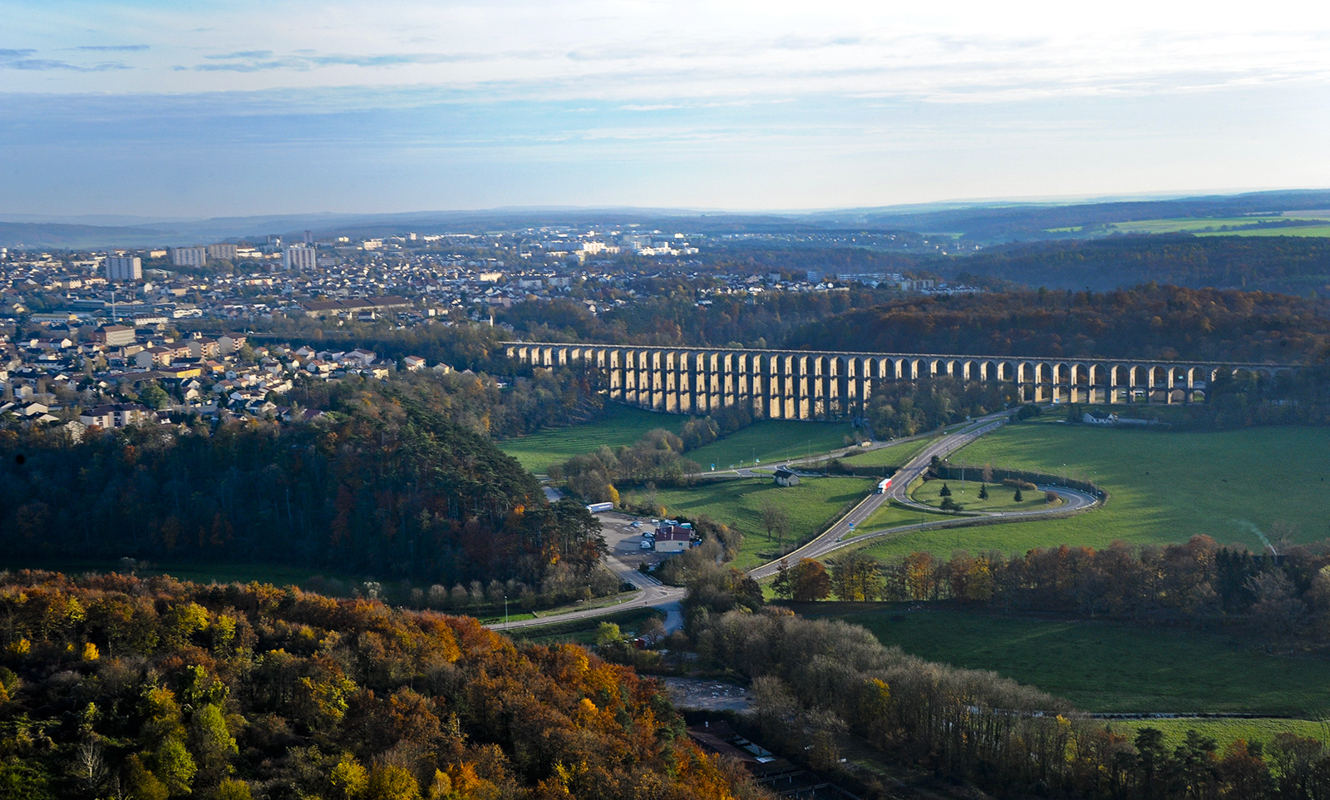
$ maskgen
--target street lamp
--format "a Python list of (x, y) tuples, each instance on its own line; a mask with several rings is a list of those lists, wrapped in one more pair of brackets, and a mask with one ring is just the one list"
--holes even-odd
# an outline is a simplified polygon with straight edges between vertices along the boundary
[(505, 593), (504, 597), (505, 615), (505, 625), (506, 627), (509, 621), (508, 599)]

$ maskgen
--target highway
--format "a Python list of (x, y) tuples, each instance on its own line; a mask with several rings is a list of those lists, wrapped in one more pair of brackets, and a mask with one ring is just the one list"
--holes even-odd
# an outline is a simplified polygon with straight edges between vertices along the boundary
[[(992, 512), (962, 515), (864, 532), (859, 526), (884, 504), (893, 501), (907, 507), (936, 512), (936, 508), (914, 502), (908, 495), (909, 485), (927, 471), (934, 457), (942, 459), (1008, 423), (1009, 415), (1005, 411), (977, 419), (955, 428), (932, 442), (896, 473), (885, 494), (872, 493), (821, 534), (785, 556), (751, 570), (748, 575), (758, 581), (775, 575), (782, 563), (792, 564), (803, 558), (821, 558), (842, 549), (855, 546), (872, 539), (924, 530), (998, 524), (1051, 516), (1063, 516), (1088, 510), (1100, 502), (1098, 498), (1080, 491), (1058, 486), (1039, 486), (1040, 491), (1052, 491), (1062, 499), (1063, 504), (1013, 512)], [(686, 594), (683, 588), (665, 586), (652, 577), (644, 575), (612, 555), (606, 555), (606, 564), (620, 579), (637, 587), (639, 593), (624, 602), (512, 622), (488, 625), (490, 629), (501, 630), (552, 624), (607, 615), (634, 608), (659, 608), (667, 613), (666, 628), (670, 632), (682, 627), (681, 602)]]
[[(933, 441), (893, 476), (887, 492), (870, 494), (849, 512), (819, 536), (779, 560), (758, 567), (748, 573), (755, 579), (761, 580), (775, 575), (782, 561), (792, 564), (802, 558), (818, 558), (841, 547), (859, 525), (885, 504), (893, 500), (916, 506), (908, 497), (908, 486), (928, 469), (934, 457), (943, 458), (1002, 426), (1007, 420), (1007, 413), (1003, 412), (978, 419)], [(915, 528), (936, 527), (936, 524), (923, 523)], [(932, 512), (937, 509), (921, 506)], [(855, 536), (860, 539), (869, 537)]]

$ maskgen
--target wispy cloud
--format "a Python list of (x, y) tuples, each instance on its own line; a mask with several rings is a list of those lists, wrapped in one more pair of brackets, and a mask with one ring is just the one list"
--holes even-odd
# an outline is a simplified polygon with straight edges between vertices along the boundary
[(94, 73), (130, 69), (127, 65), (120, 62), (74, 63), (64, 60), (33, 57), (39, 52), (35, 49), (27, 48), (23, 49), (0, 49), (0, 69), (8, 69), (26, 71), (59, 71), (85, 73)]
[(73, 48), (82, 51), (105, 52), (122, 52), (145, 51), (151, 48), (146, 44), (134, 44), (132, 45), (87, 45)]
[(269, 50), (249, 50), (228, 53), (204, 55), (205, 58), (215, 60), (246, 59), (261, 59), (270, 58), (274, 53)]
[(321, 67), (347, 66), (369, 68), (415, 65), (442, 64), (486, 61), (494, 57), (477, 54), (421, 53), (343, 54), (320, 55), (310, 49), (302, 49), (290, 55), (274, 57), (273, 51), (242, 51), (231, 53), (205, 55), (212, 63), (198, 64), (192, 69), (202, 72), (255, 72), (271, 70), (287, 70), (306, 71)]

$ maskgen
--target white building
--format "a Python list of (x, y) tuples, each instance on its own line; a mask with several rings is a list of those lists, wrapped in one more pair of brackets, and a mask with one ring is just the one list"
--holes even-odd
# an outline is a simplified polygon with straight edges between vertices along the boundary
[(107, 256), (104, 262), (105, 277), (109, 281), (136, 281), (142, 279), (141, 259), (137, 256)]
[(190, 267), (201, 268), (205, 266), (208, 253), (206, 247), (186, 247), (182, 248), (172, 248), (171, 253), (172, 265), (180, 267)]
[(206, 253), (207, 257), (213, 259), (234, 261), (237, 256), (237, 245), (224, 243), (210, 244), (206, 248)]
[(283, 252), (283, 270), (297, 269), (304, 270), (314, 270), (317, 265), (317, 251), (313, 246), (301, 244), (294, 244), (286, 247)]

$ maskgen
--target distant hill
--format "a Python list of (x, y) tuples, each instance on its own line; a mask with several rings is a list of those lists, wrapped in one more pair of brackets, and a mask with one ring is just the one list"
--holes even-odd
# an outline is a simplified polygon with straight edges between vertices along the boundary
[(1099, 293), (1041, 290), (903, 299), (839, 314), (799, 328), (784, 343), (785, 347), (870, 352), (924, 352), (985, 355), (1026, 355), (1122, 358), (1204, 359), (1290, 363), (1311, 361), (1324, 356), (1330, 346), (1330, 323), (1325, 302), (1259, 292), (1197, 290), (1165, 286), (1143, 286), (1128, 290)]
[(1297, 295), (1330, 297), (1330, 239), (1293, 237), (1196, 237), (1188, 235), (1123, 236), (1104, 239), (1031, 244), (990, 248), (967, 257), (935, 262), (933, 267), (948, 277), (969, 276), (973, 279), (1007, 281), (1034, 287), (1102, 291), (1152, 282), (1196, 288), (1251, 289)]
[(967, 243), (980, 245), (1054, 239), (1080, 239), (1106, 235), (1112, 224), (1157, 219), (1242, 217), (1258, 214), (1330, 209), (1330, 190), (1307, 190), (1106, 202), (972, 203), (931, 204), (807, 212), (736, 213), (664, 208), (610, 207), (503, 208), (462, 211), (428, 211), (378, 214), (318, 213), (153, 221), (149, 218), (106, 215), (48, 219), (27, 215), (12, 215), (0, 225), (0, 247), (73, 248), (191, 244), (228, 239), (298, 234), (309, 229), (317, 235), (386, 236), (412, 232), (471, 232), (544, 226), (578, 227), (593, 223), (637, 224), (648, 230), (657, 228), (698, 233), (804, 233), (855, 230), (881, 232), (948, 233)]
[(1081, 203), (991, 203), (939, 208), (906, 207), (819, 212), (801, 216), (804, 220), (832, 227), (861, 227), (909, 230), (924, 233), (949, 232), (976, 243), (992, 243), (1055, 239), (1078, 239), (1094, 235), (1095, 231), (1057, 229), (1093, 228), (1110, 224), (1154, 219), (1228, 217), (1330, 208), (1330, 190), (1279, 191), (1152, 200), (1129, 200)]

